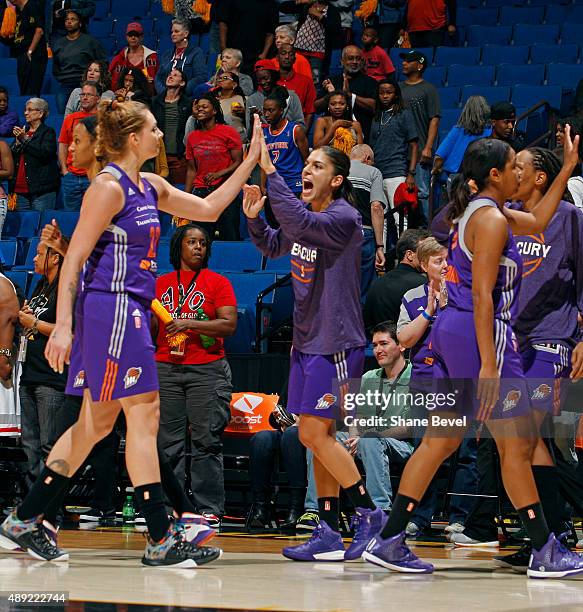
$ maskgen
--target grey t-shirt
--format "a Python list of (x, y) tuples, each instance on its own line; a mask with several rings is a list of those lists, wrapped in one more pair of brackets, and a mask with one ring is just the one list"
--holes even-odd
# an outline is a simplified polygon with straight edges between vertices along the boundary
[(377, 201), (381, 203), (386, 210), (387, 202), (382, 182), (383, 177), (379, 170), (358, 160), (351, 160), (349, 179), (352, 184), (355, 191), (357, 208), (361, 215), (363, 226), (367, 226), (372, 227), (371, 208), (371, 203)]
[(412, 114), (407, 108), (401, 112), (393, 115), (390, 111), (384, 111), (379, 118), (373, 121), (370, 134), (370, 144), (374, 152), (375, 166), (381, 171), (383, 179), (398, 177), (406, 177), (408, 168), (408, 159), (409, 143), (419, 139), (415, 122)]
[(403, 100), (406, 107), (411, 111), (419, 138), (419, 146), (420, 150), (424, 148), (427, 140), (429, 124), (430, 120), (441, 115), (439, 95), (436, 88), (430, 83), (426, 81), (422, 81), (412, 85), (405, 82), (400, 83)]

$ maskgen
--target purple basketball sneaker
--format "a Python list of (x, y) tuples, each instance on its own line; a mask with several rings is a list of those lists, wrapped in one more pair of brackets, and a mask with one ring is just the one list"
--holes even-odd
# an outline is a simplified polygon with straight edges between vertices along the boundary
[(413, 553), (405, 543), (405, 539), (406, 535), (404, 531), (394, 536), (384, 540), (379, 534), (371, 540), (362, 556), (364, 560), (376, 565), (395, 571), (405, 573), (432, 573), (434, 569), (433, 565), (422, 561)]
[(538, 551), (533, 548), (527, 572), (528, 578), (563, 578), (580, 574), (583, 578), (583, 555), (572, 552), (558, 539), (551, 533), (546, 544)]
[(332, 530), (325, 521), (320, 521), (319, 525), (315, 528), (309, 540), (302, 544), (297, 546), (284, 548), (282, 554), (287, 558), (298, 561), (344, 561), (345, 550), (342, 539), (339, 533)]
[(352, 542), (346, 551), (344, 557), (344, 561), (352, 562), (362, 560), (362, 555), (371, 539), (380, 533), (388, 517), (383, 510), (378, 508), (373, 511), (368, 509), (358, 508), (356, 514), (352, 517), (351, 526), (354, 532), (354, 536)]

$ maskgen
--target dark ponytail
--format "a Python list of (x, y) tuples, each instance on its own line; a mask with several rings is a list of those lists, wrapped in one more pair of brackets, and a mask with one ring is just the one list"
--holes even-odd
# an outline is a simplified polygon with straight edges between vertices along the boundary
[(276, 85), (265, 99), (267, 100), (274, 101), (278, 104), (284, 115), (288, 105), (289, 97), (289, 92), (286, 88), (282, 86)]
[(468, 183), (471, 179), (475, 182), (479, 194), (488, 184), (491, 169), (503, 170), (507, 162), (511, 148), (508, 143), (497, 139), (484, 138), (472, 142), (467, 148), (461, 166), (459, 180), (452, 187), (450, 209), (447, 215), (448, 222), (452, 222), (463, 214), (472, 198), (472, 194)]
[(335, 199), (343, 198), (355, 207), (356, 200), (352, 184), (348, 178), (350, 171), (350, 159), (346, 154), (339, 150), (329, 146), (324, 146), (317, 149), (324, 153), (333, 165), (334, 175), (340, 175), (344, 179), (340, 187), (335, 191), (333, 195)]

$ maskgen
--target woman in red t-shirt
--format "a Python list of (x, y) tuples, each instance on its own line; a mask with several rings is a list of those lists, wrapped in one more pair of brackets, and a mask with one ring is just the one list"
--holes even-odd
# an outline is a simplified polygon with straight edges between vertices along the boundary
[[(191, 486), (195, 504), (212, 526), (216, 526), (224, 512), (224, 484), (221, 434), (230, 420), (230, 403), (232, 390), (231, 371), (225, 356), (223, 337), (234, 335), (237, 322), (236, 299), (230, 282), (224, 277), (208, 269), (210, 242), (208, 233), (198, 225), (190, 223), (177, 229), (170, 243), (170, 259), (175, 271), (161, 276), (157, 279), (156, 296), (175, 319), (166, 326), (158, 325), (156, 358), (160, 385), (160, 414), (159, 443), (176, 469), (176, 474), (181, 483), (185, 481), (184, 458), (185, 429), (189, 426), (192, 444), (191, 459)], [(174, 349), (169, 346), (166, 336), (184, 332), (188, 340)]]
[[(226, 124), (219, 100), (211, 92), (200, 97), (195, 103), (196, 129), (188, 134), (186, 146), (187, 171), (185, 185), (185, 190), (204, 198), (222, 184), (236, 169), (242, 163), (243, 155), (241, 138), (237, 130)], [(214, 238), (225, 240), (239, 240), (240, 207), (241, 203), (240, 198), (236, 198), (224, 212), (215, 224), (202, 224)]]

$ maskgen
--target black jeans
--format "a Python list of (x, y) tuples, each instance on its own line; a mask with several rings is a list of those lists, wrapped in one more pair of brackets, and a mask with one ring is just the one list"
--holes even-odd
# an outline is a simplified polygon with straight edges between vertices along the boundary
[(30, 60), (25, 52), (17, 56), (17, 72), (20, 91), (21, 96), (29, 95), (39, 97), (41, 91), (48, 60), (46, 54), (42, 55), (35, 54)]
[(230, 419), (230, 403), (232, 390), (231, 371), (225, 358), (210, 363), (199, 365), (184, 365), (158, 362), (158, 370), (160, 389), (160, 424), (158, 441), (173, 466), (179, 482), (186, 483), (185, 444), (188, 426), (190, 428), (191, 452), (190, 477), (195, 504), (200, 512), (211, 513), (222, 516), (224, 512), (224, 499), (223, 446), (221, 436)]
[[(211, 240), (236, 241), (240, 241), (240, 212), (242, 200), (239, 194), (224, 211), (216, 222), (197, 222), (197, 224), (205, 228), (209, 233)], [(195, 188), (192, 193), (204, 199), (217, 188)]]

